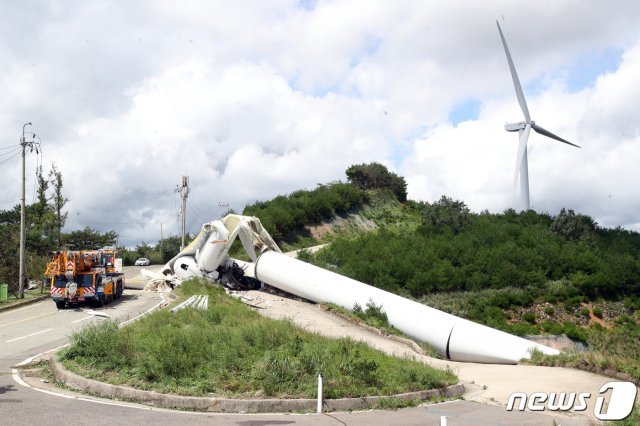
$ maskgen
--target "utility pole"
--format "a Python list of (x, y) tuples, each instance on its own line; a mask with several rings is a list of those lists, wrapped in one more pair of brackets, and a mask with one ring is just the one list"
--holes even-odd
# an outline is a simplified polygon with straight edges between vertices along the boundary
[(184, 249), (185, 243), (186, 216), (186, 203), (189, 192), (189, 180), (188, 176), (182, 176), (182, 186), (177, 186), (174, 192), (180, 193), (182, 200), (182, 206), (181, 210), (182, 218), (182, 237), (181, 250)]
[[(38, 148), (34, 140), (27, 142), (25, 136), (25, 129), (27, 125), (31, 126), (32, 122), (28, 122), (23, 125), (22, 137), (20, 143), (22, 150), (22, 177), (21, 200), (20, 234), (19, 263), (19, 297), (20, 299), (24, 298), (24, 285), (26, 280), (25, 261), (25, 212), (26, 208), (25, 203), (25, 167), (26, 147), (28, 146), (32, 152), (35, 146), (36, 153), (38, 153)], [(35, 133), (31, 132), (32, 135), (36, 137)]]
[(160, 231), (161, 235), (160, 244), (160, 251), (161, 259), (162, 263), (164, 261), (163, 250), (163, 242), (164, 238), (163, 233), (163, 225), (164, 224), (160, 223)]

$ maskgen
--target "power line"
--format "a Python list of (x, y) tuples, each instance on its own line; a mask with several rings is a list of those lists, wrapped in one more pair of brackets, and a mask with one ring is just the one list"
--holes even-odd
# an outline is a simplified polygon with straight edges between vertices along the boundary
[(7, 149), (13, 148), (17, 147), (18, 149), (21, 145), (19, 144), (17, 145), (11, 145), (0, 148), (0, 151)]
[(202, 223), (206, 222), (202, 219), (201, 215), (201, 212), (197, 209), (193, 208), (195, 207), (188, 201), (187, 200), (187, 204), (191, 210), (191, 218), (197, 220)]
[(10, 155), (11, 154), (15, 152), (19, 152), (21, 148), (19, 146), (14, 149), (15, 150), (8, 151), (4, 153), (0, 154), (0, 156)]
[(198, 205), (194, 203), (189, 202), (189, 206), (196, 211), (197, 214), (201, 216), (206, 216), (202, 211)]
[(9, 161), (14, 158), (18, 155), (20, 154), (20, 149), (18, 149), (18, 151), (13, 155), (5, 160), (1, 162), (0, 161), (0, 165), (1, 165)]

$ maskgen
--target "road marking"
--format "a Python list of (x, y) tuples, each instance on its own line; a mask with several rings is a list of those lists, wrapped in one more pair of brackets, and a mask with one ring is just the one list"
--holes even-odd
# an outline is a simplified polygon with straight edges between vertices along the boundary
[(161, 292), (160, 295), (161, 301), (157, 304), (145, 312), (135, 317), (123, 322), (119, 324), (119, 327), (122, 327), (134, 321), (151, 312), (164, 303), (166, 303), (166, 301), (163, 294)]
[(32, 356), (17, 364), (16, 365), (15, 367), (19, 367), (24, 366), (29, 364), (34, 361), (33, 360), (42, 356), (49, 353), (54, 352), (65, 347), (71, 345), (68, 343), (65, 344), (57, 347), (40, 353)]
[(45, 316), (50, 315), (57, 313), (57, 311), (53, 311), (55, 312), (51, 312), (38, 315), (24, 319), (15, 321), (10, 323), (0, 325), (0, 328), (5, 327), (16, 324)]
[(48, 301), (50, 299), (43, 299), (39, 301), (38, 302), (32, 303), (22, 307), (8, 310), (1, 313), (0, 312), (0, 316), (7, 316), (13, 313), (25, 310), (36, 307), (42, 304), (43, 303)]
[(72, 323), (76, 323), (81, 322), (94, 317), (95, 316), (89, 316), (73, 321), (72, 322)]
[[(61, 392), (57, 392), (44, 389), (33, 386), (22, 379), (19, 368), (29, 364), (38, 358), (46, 354), (56, 351), (69, 345), (68, 343), (60, 346), (30, 357), (19, 363), (11, 369), (12, 377), (15, 382), (24, 387), (35, 391), (54, 396), (91, 403), (156, 412), (163, 412), (182, 415), (215, 417), (230, 416), (278, 416), (282, 413), (257, 413), (253, 414), (239, 413), (205, 412), (196, 412), (176, 410), (143, 405), (138, 403), (116, 402), (89, 396), (68, 395)], [(139, 315), (121, 324), (121, 326), (136, 320), (141, 317), (149, 313), (166, 301), (162, 293), (160, 295), (161, 301), (150, 309)], [(290, 417), (299, 416), (309, 416), (305, 413), (289, 413)]]
[(6, 343), (14, 342), (15, 341), (30, 337), (44, 333), (53, 330), (51, 329), (52, 328), (48, 329), (34, 333), (16, 338), (9, 340), (6, 341)]

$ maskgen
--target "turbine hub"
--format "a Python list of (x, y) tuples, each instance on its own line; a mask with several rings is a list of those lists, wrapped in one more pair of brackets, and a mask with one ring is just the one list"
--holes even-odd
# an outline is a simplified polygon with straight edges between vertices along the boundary
[(525, 121), (521, 121), (523, 122), (513, 123), (508, 123), (504, 126), (506, 131), (511, 132), (517, 132), (523, 130), (526, 126), (527, 122)]

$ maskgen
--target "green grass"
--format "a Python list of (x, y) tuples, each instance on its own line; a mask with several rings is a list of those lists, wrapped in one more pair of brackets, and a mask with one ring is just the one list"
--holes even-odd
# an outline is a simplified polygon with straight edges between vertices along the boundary
[(395, 358), (360, 343), (347, 339), (332, 340), (298, 329), (289, 321), (264, 318), (235, 299), (228, 297), (221, 288), (206, 285), (194, 280), (184, 283), (180, 290), (181, 296), (209, 294), (209, 309), (205, 311), (186, 309), (174, 314), (166, 310), (154, 313), (127, 327), (119, 328), (114, 321), (89, 326), (72, 336), (70, 346), (61, 351), (60, 358), (67, 367), (86, 376), (116, 384), (124, 384), (143, 389), (151, 389), (166, 393), (202, 396), (210, 395), (246, 398), (274, 397), (285, 398), (316, 398), (317, 374), (323, 372), (326, 398), (357, 397), (368, 395), (385, 395), (441, 387), (456, 383), (458, 378), (450, 372), (437, 370), (412, 360)]
[[(357, 321), (360, 321), (372, 327), (376, 328), (382, 332), (389, 335), (394, 335), (411, 339), (401, 331), (389, 324), (386, 314), (380, 307), (369, 301), (364, 309), (357, 304), (352, 311), (331, 303), (322, 304), (326, 310), (337, 313)], [(415, 342), (421, 347), (425, 355), (434, 358), (441, 358), (436, 349), (432, 346), (420, 341)]]
[(364, 309), (356, 304), (353, 310), (346, 309), (332, 303), (327, 303), (323, 305), (327, 311), (338, 313), (353, 320), (360, 321), (370, 326), (378, 329), (385, 333), (400, 336), (405, 336), (402, 332), (389, 324), (386, 314), (380, 307), (371, 302), (366, 305)]
[(43, 290), (39, 288), (32, 290), (26, 290), (25, 288), (24, 295), (24, 299), (18, 299), (15, 295), (10, 292), (8, 294), (7, 300), (0, 301), (0, 307), (8, 306), (28, 300), (40, 297), (49, 295), (49, 289), (46, 285)]

